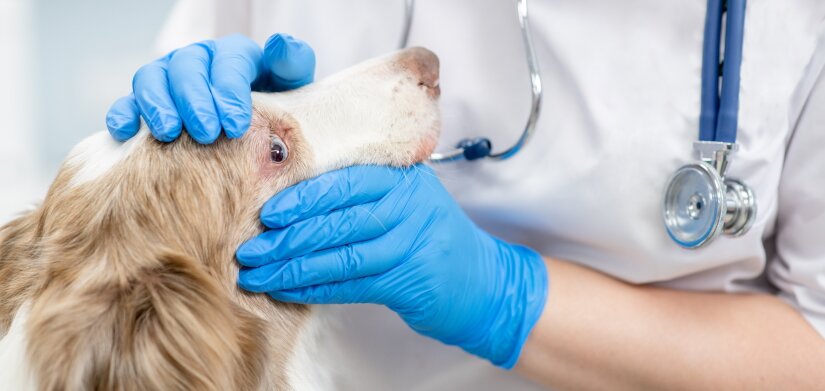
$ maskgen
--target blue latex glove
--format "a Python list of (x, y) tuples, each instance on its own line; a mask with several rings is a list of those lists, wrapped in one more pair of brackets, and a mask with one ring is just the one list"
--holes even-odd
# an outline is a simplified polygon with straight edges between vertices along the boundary
[(455, 346), (509, 369), (516, 363), (523, 344), (543, 310), (547, 292), (548, 278), (543, 259), (534, 251), (525, 247), (506, 243), (489, 235), (470, 220), (448, 193), (431, 170), (424, 166), (401, 169), (373, 166), (358, 166), (331, 172), (288, 188), (267, 202), (262, 211), (262, 222), (271, 229), (239, 247), (237, 257), (242, 266), (238, 284), (247, 291), (264, 292), (281, 301), (307, 303), (374, 303), (389, 306), (415, 331)]
[(267, 40), (264, 50), (249, 38), (237, 34), (214, 40), (201, 42), (176, 50), (161, 58), (140, 68), (133, 78), (133, 93), (116, 101), (107, 113), (106, 124), (112, 136), (119, 141), (127, 140), (137, 133), (142, 115), (155, 139), (166, 142), (175, 140), (181, 133), (183, 124), (191, 137), (199, 143), (212, 143), (219, 137), (222, 128), (228, 138), (241, 137), (249, 127), (252, 113), (251, 91), (278, 91), (296, 88), (312, 82), (315, 65), (314, 52), (307, 44), (285, 34), (275, 34)]

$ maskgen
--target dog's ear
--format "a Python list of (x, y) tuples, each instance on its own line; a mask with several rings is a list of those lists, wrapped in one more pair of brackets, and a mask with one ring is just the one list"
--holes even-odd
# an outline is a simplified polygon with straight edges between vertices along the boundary
[(19, 306), (28, 298), (35, 288), (35, 282), (40, 271), (35, 261), (37, 246), (37, 233), (39, 210), (34, 210), (26, 213), (13, 220), (0, 228), (0, 336), (5, 335)]
[(128, 273), (130, 277), (65, 283), (53, 280), (43, 288), (32, 306), (28, 323), (28, 353), (41, 389), (150, 390), (210, 390), (257, 389), (265, 359), (266, 341), (262, 321), (236, 306), (198, 263), (182, 255), (166, 253)]

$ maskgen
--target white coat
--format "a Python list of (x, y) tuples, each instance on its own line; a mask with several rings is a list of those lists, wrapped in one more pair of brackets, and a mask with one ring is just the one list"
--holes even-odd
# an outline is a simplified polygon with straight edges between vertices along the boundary
[[(440, 176), (459, 202), (482, 227), (505, 240), (526, 244), (547, 256), (581, 263), (623, 280), (687, 290), (775, 292), (801, 312), (819, 332), (825, 334), (825, 75), (825, 3), (820, 0), (779, 1), (749, 0), (747, 7), (740, 94), (739, 149), (728, 172), (754, 188), (758, 202), (757, 222), (743, 238), (722, 237), (701, 250), (682, 250), (668, 238), (662, 223), (661, 206), (666, 179), (681, 165), (695, 161), (691, 143), (697, 139), (705, 1), (657, 1), (533, 0), (530, 15), (546, 93), (536, 137), (517, 157), (504, 162), (457, 163), (439, 167)], [(529, 107), (529, 84), (513, 1), (495, 0), (419, 0), (409, 44), (429, 47), (441, 57), (444, 125), (441, 144), (447, 147), (463, 137), (486, 136), (500, 149), (511, 144), (521, 132)], [(232, 32), (243, 32), (262, 44), (271, 33), (286, 32), (309, 42), (317, 51), (318, 78), (365, 59), (395, 49), (401, 32), (403, 1), (373, 0), (326, 1), (322, 0), (264, 1), (180, 0), (160, 36), (162, 51)], [(349, 317), (344, 323), (349, 364), (357, 367), (347, 389), (531, 389), (530, 383), (452, 348), (416, 335), (391, 313), (370, 305), (344, 308)]]

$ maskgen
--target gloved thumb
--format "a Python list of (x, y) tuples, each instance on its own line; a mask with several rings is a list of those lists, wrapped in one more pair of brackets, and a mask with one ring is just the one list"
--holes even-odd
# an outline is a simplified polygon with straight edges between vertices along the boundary
[(287, 34), (279, 33), (273, 35), (266, 41), (262, 59), (263, 65), (271, 74), (271, 82), (268, 87), (275, 91), (282, 91), (297, 88), (313, 82), (316, 61), (313, 49), (306, 43)]

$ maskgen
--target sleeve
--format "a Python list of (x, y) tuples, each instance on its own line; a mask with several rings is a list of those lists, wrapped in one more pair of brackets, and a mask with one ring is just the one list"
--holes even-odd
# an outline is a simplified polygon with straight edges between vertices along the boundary
[(163, 55), (175, 49), (194, 43), (235, 33), (239, 33), (249, 36), (252, 24), (252, 11), (254, 7), (253, 0), (178, 0), (166, 20), (157, 38), (156, 49), (159, 55)]
[(252, 0), (178, 0), (174, 5), (168, 17), (162, 27), (156, 41), (156, 51), (160, 56), (173, 50), (193, 43), (234, 33), (249, 35), (251, 24), (251, 11), (253, 7)]
[(215, 17), (217, 0), (177, 0), (164, 22), (156, 39), (155, 50), (158, 55), (163, 55), (177, 48), (196, 42), (212, 38), (216, 35)]
[(816, 80), (799, 116), (788, 144), (778, 191), (778, 213), (776, 225), (775, 250), (768, 273), (769, 280), (779, 289), (779, 297), (797, 308), (816, 330), (825, 338), (825, 75), (822, 71), (825, 54), (825, 37), (820, 36), (819, 48), (811, 65), (816, 71), (812, 73)]

